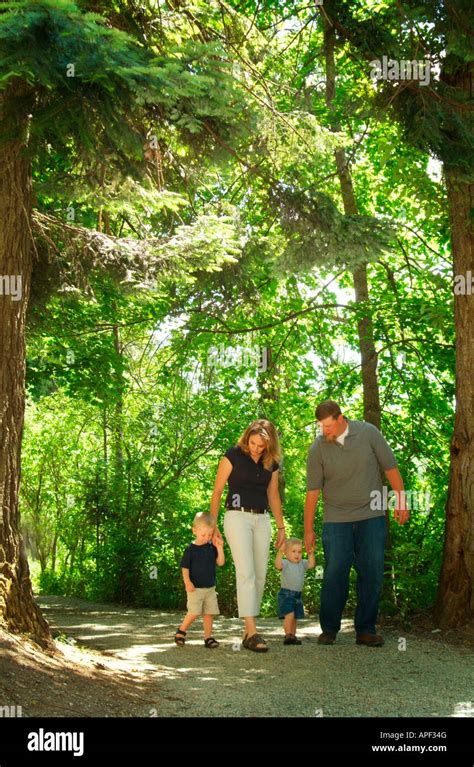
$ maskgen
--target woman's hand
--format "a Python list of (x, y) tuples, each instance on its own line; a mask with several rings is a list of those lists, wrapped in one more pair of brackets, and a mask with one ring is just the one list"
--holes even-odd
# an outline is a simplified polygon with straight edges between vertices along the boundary
[(213, 544), (217, 547), (218, 546), (223, 546), (224, 543), (223, 538), (217, 526), (215, 526), (213, 533), (212, 539), (211, 539)]
[(284, 529), (281, 529), (277, 531), (277, 536), (275, 544), (275, 546), (278, 550), (282, 549), (283, 546), (286, 538), (285, 531)]

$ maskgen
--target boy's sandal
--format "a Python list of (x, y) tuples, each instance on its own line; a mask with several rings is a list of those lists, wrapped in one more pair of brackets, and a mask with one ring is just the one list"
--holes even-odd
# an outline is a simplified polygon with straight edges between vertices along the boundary
[(205, 639), (204, 643), (205, 647), (210, 648), (214, 648), (219, 646), (219, 642), (213, 637), (212, 636)]
[(284, 645), (301, 645), (302, 643), (295, 635), (291, 634), (286, 634), (284, 640)]
[(175, 642), (178, 646), (184, 646), (185, 644), (185, 637), (187, 632), (184, 631), (180, 629), (178, 629), (175, 634), (174, 638)]
[[(264, 639), (257, 633), (249, 637), (245, 636), (242, 644), (244, 648), (258, 653), (264, 653), (268, 651), (268, 648)], [(258, 647), (258, 645), (265, 645), (262, 647)]]

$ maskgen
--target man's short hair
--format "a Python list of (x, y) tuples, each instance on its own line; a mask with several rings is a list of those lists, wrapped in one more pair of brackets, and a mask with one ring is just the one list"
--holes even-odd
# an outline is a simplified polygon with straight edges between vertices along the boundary
[(207, 512), (198, 512), (195, 516), (193, 520), (193, 527), (199, 524), (205, 525), (209, 527), (215, 527), (215, 518), (211, 513)]
[(325, 400), (319, 404), (316, 408), (315, 412), (315, 416), (317, 421), (321, 421), (328, 417), (338, 418), (342, 414), (340, 407), (338, 403), (332, 400)]

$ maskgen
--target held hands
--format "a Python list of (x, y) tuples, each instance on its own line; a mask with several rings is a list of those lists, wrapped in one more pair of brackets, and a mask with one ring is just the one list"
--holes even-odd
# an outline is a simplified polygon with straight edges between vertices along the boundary
[(284, 529), (282, 529), (277, 531), (277, 537), (275, 543), (275, 547), (279, 550), (284, 549), (284, 543), (286, 538)]
[(284, 555), (285, 551), (285, 541), (283, 541), (283, 542), (278, 548), (277, 543), (278, 542), (275, 542), (275, 546), (278, 550), (277, 551), (277, 557), (281, 557)]
[(316, 539), (315, 535), (314, 530), (305, 532), (304, 538), (304, 543), (306, 551), (309, 555), (314, 553), (316, 545)]
[(224, 543), (222, 536), (217, 526), (215, 526), (213, 534), (211, 541), (218, 549), (223, 547)]

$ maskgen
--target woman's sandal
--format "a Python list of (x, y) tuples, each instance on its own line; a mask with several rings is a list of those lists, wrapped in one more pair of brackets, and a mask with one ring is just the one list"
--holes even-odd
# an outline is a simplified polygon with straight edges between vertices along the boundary
[(174, 639), (175, 643), (179, 646), (184, 646), (185, 644), (185, 637), (187, 632), (184, 631), (180, 629), (178, 629), (175, 634)]
[(212, 636), (205, 639), (204, 643), (205, 647), (210, 648), (214, 648), (219, 646), (219, 642), (213, 637)]
[(284, 640), (284, 645), (301, 645), (302, 643), (295, 635), (291, 634), (286, 634)]
[[(251, 637), (245, 636), (242, 642), (243, 648), (259, 653), (264, 653), (268, 651), (268, 648), (264, 639), (257, 633), (254, 633)], [(258, 647), (258, 645), (265, 645), (262, 647)]]

